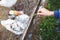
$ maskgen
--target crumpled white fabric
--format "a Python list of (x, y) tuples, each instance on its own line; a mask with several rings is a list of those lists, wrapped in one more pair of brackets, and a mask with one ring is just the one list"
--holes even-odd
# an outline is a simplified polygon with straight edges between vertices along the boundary
[(0, 2), (0, 6), (8, 7), (12, 7), (17, 1), (18, 0), (1, 0)]
[(18, 35), (22, 34), (27, 26), (29, 20), (29, 16), (25, 14), (23, 14), (18, 16), (14, 19), (16, 20), (9, 19), (1, 21), (1, 23), (5, 28), (13, 33), (16, 33), (14, 34)]

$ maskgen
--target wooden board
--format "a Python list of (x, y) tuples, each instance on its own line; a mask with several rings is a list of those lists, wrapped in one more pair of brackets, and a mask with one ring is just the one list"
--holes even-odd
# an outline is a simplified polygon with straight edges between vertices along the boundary
[(7, 19), (9, 10), (12, 10), (10, 9), (15, 10), (23, 10), (25, 14), (29, 15), (30, 17), (30, 19), (27, 25), (27, 27), (22, 35), (16, 35), (11, 32), (7, 30), (0, 24), (0, 40), (24, 40), (24, 38), (28, 29), (32, 19), (35, 11), (37, 7), (38, 3), (40, 0), (18, 0), (16, 4), (17, 5), (12, 6), (14, 7), (8, 8), (4, 7), (0, 7), (0, 19), (3, 19), (1, 20), (6, 19)]

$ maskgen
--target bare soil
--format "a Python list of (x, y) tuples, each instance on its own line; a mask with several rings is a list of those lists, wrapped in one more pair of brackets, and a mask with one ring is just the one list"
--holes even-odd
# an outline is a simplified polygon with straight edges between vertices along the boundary
[[(4, 7), (0, 6), (0, 20), (4, 20), (8, 18), (9, 9), (10, 11), (11, 9), (14, 10), (19, 10), (17, 11), (22, 10), (23, 10), (25, 14), (29, 15), (30, 17), (33, 11), (33, 9), (37, 4), (38, 0), (18, 0), (17, 2), (13, 7), (9, 8)], [(14, 34), (7, 30), (0, 24), (0, 40), (20, 40), (20, 35), (18, 36)]]

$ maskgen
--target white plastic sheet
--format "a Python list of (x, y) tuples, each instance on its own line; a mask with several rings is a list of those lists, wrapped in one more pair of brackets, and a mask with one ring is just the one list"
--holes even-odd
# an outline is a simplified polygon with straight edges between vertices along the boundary
[(18, 0), (1, 0), (0, 2), (0, 6), (8, 7), (12, 7), (17, 1)]
[(14, 20), (13, 19), (9, 19), (1, 21), (1, 23), (5, 28), (13, 33), (16, 33), (14, 34), (18, 35), (22, 34), (27, 26), (29, 20), (29, 16), (25, 14), (21, 14), (23, 15), (16, 16)]

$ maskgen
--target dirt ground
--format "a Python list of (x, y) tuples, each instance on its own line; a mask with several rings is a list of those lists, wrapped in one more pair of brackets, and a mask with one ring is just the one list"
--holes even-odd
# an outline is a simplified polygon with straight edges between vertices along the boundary
[[(29, 15), (30, 17), (33, 11), (33, 9), (37, 4), (38, 0), (18, 0), (16, 4), (17, 5), (12, 6), (14, 7), (8, 8), (0, 6), (0, 20), (3, 20), (8, 18), (8, 14), (10, 9), (15, 10), (19, 10), (17, 11), (22, 10), (23, 10), (25, 14)], [(12, 33), (7, 30), (0, 24), (0, 40), (19, 40), (20, 39), (20, 35), (18, 36)]]
[[(0, 21), (8, 18), (8, 13), (10, 9), (11, 8), (0, 7)], [(2, 26), (0, 23), (0, 31), (2, 27)]]

